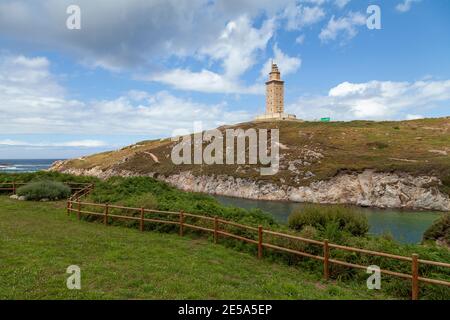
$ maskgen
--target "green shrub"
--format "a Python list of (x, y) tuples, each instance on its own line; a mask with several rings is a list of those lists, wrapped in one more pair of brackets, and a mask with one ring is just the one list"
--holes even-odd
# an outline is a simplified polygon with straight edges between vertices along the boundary
[(385, 143), (381, 142), (377, 142), (379, 141), (375, 142), (367, 143), (367, 146), (373, 149), (384, 149), (388, 147), (389, 145)]
[(124, 206), (143, 207), (165, 211), (182, 211), (190, 213), (221, 217), (221, 218), (255, 226), (262, 225), (266, 227), (278, 225), (274, 219), (268, 214), (258, 209), (253, 209), (249, 210), (221, 205), (218, 201), (209, 195), (197, 193), (181, 191), (165, 183), (149, 177), (132, 177), (128, 178), (118, 177), (113, 177), (107, 180), (97, 182), (93, 191), (89, 196), (88, 200), (93, 202), (100, 203), (120, 204)]
[(318, 236), (318, 232), (316, 228), (312, 226), (306, 226), (302, 228), (302, 229), (299, 233), (300, 237), (306, 238), (309, 239), (316, 239)]
[(334, 220), (330, 220), (332, 221), (327, 222), (323, 228), (322, 231), (323, 238), (327, 239), (333, 242), (340, 242), (345, 235), (341, 230), (338, 221)]
[(362, 236), (366, 235), (369, 229), (369, 225), (366, 217), (357, 210), (356, 208), (344, 206), (330, 206), (308, 205), (300, 210), (295, 211), (289, 216), (288, 223), (289, 227), (295, 230), (301, 230), (306, 226), (312, 226), (319, 230), (330, 240), (336, 240), (342, 236), (340, 232), (344, 231), (354, 236)]
[(45, 198), (50, 200), (65, 199), (71, 195), (71, 189), (66, 185), (60, 182), (54, 181), (38, 181), (29, 183), (17, 189), (17, 195), (21, 196), (25, 196), (27, 200), (40, 200)]
[(432, 240), (434, 241), (438, 240), (443, 241), (448, 245), (450, 245), (450, 214), (447, 213), (433, 223), (425, 232), (423, 236), (424, 241), (428, 240)]
[(137, 208), (153, 209), (157, 209), (158, 205), (157, 199), (156, 198), (153, 194), (149, 193), (148, 193), (137, 195), (117, 202), (116, 204), (120, 206), (130, 207)]
[(0, 173), (0, 183), (5, 182), (19, 182), (26, 183), (36, 181), (56, 181), (65, 182), (88, 183), (95, 183), (99, 181), (99, 179), (94, 177), (84, 176), (76, 176), (57, 172), (43, 171), (37, 171), (39, 172), (21, 173)]

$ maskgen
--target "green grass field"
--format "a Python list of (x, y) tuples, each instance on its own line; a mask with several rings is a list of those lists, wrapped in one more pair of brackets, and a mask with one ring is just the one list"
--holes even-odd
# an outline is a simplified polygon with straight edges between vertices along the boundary
[[(19, 202), (0, 195), (0, 299), (390, 299), (381, 291), (369, 291), (363, 283), (323, 282), (319, 276), (295, 268), (265, 260), (259, 261), (254, 256), (214, 244), (205, 239), (199, 239), (155, 232), (143, 232), (123, 227), (105, 226), (101, 224), (78, 221), (74, 216), (68, 217), (65, 211), (65, 202), (44, 203), (38, 202)], [(81, 290), (67, 290), (66, 285), (66, 267), (74, 264), (81, 268)]]

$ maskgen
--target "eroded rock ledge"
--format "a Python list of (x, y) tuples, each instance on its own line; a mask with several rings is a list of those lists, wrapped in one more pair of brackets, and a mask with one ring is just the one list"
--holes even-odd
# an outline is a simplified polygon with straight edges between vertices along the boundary
[[(208, 176), (195, 176), (188, 171), (173, 175), (165, 176), (157, 175), (158, 179), (166, 182), (182, 190), (260, 200), (279, 200), (328, 204), (334, 204), (338, 203), (385, 208), (401, 208), (431, 210), (450, 211), (450, 200), (449, 196), (439, 191), (438, 186), (441, 182), (438, 178), (430, 176), (413, 176), (406, 173), (390, 173), (376, 172), (372, 170), (366, 170), (361, 173), (342, 173), (329, 180), (314, 182), (307, 186), (300, 187), (282, 186), (245, 179), (222, 175)], [(77, 175), (84, 175), (95, 176), (103, 179), (113, 176), (139, 176), (131, 171), (103, 170), (97, 168), (87, 169), (63, 169), (56, 164), (51, 170)], [(145, 176), (156, 176), (153, 172)]]

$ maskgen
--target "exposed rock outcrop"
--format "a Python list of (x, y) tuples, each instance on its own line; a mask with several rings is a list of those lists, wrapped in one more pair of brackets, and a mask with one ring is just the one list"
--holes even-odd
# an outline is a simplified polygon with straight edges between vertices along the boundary
[[(415, 176), (405, 173), (385, 173), (372, 170), (366, 170), (359, 173), (341, 173), (329, 180), (312, 182), (309, 186), (294, 187), (290, 186), (280, 186), (275, 184), (223, 175), (197, 176), (188, 171), (168, 176), (157, 175), (158, 179), (166, 182), (182, 190), (261, 200), (280, 200), (329, 204), (341, 203), (384, 208), (400, 208), (450, 211), (450, 197), (440, 191), (438, 187), (441, 182), (438, 178), (430, 176)], [(102, 170), (98, 168), (86, 169), (62, 169), (61, 164), (56, 164), (51, 170), (78, 175), (84, 175), (95, 176), (103, 179), (117, 175), (127, 177), (140, 175), (130, 171), (108, 169)], [(156, 176), (153, 172), (145, 176)]]

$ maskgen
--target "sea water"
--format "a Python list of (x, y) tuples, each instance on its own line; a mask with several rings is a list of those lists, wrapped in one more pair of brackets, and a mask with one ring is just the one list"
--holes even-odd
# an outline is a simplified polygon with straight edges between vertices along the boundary
[(59, 159), (0, 159), (0, 173), (21, 173), (34, 172), (47, 169), (51, 166), (53, 162), (57, 161)]

